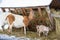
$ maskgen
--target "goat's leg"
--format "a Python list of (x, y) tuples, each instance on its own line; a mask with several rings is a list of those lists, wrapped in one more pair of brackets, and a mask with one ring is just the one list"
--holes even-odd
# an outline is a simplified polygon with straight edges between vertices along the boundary
[(40, 33), (41, 32), (37, 31), (38, 36), (40, 37)]
[(39, 38), (41, 35), (40, 36), (41, 32), (39, 32), (39, 33)]
[(9, 27), (8, 32), (12, 32), (12, 28), (13, 24), (9, 25)]
[(24, 26), (24, 33), (26, 36), (26, 26)]
[(39, 38), (41, 35), (41, 31), (38, 31)]
[(44, 35), (47, 37), (48, 35), (48, 31), (44, 31), (43, 34)]
[(8, 33), (9, 32), (13, 31), (12, 30), (13, 22), (15, 21), (15, 17), (11, 14), (7, 16), (7, 21), (9, 25)]
[(1, 25), (0, 26), (0, 31), (3, 31), (3, 29)]
[[(12, 32), (13, 21), (12, 24), (8, 21), (9, 27), (8, 28), (8, 32)], [(8, 20), (8, 19), (7, 18), (7, 20)]]

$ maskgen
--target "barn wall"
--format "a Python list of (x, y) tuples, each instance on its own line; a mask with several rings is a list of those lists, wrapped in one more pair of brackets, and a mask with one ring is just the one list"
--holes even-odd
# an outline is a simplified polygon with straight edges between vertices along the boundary
[(60, 8), (60, 0), (53, 0), (50, 6), (51, 7), (56, 8)]

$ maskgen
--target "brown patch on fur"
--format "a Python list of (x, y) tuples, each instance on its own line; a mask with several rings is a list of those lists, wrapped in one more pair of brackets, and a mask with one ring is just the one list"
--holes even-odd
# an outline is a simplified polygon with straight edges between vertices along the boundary
[[(33, 8), (30, 8), (30, 12), (29, 16), (24, 16), (24, 23), (27, 27), (29, 23), (29, 22), (33, 19), (34, 13), (32, 9)], [(26, 15), (26, 12), (24, 12), (25, 13)], [(25, 11), (25, 9), (23, 10)]]
[(10, 24), (14, 23), (12, 22), (15, 21), (15, 17), (11, 14), (7, 16), (8, 19)]
[(28, 17), (26, 16), (24, 16), (24, 21), (23, 21), (26, 26), (28, 25), (29, 21)]

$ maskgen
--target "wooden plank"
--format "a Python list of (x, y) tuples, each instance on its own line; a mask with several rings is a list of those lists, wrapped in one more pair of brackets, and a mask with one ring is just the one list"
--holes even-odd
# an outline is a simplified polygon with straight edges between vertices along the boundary
[(47, 13), (52, 26), (54, 25), (53, 21), (53, 17), (51, 16), (51, 12), (49, 6), (48, 6), (45, 8)]

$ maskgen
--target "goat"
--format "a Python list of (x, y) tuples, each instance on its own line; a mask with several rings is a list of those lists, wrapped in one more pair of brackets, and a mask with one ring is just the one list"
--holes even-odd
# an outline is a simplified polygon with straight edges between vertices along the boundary
[(41, 32), (46, 36), (47, 36), (50, 30), (50, 28), (43, 25), (38, 25), (36, 26), (37, 32), (39, 35), (39, 37)]
[(24, 34), (26, 34), (26, 26), (28, 25), (29, 21), (31, 21), (33, 18), (33, 11), (30, 7), (30, 12), (29, 16), (25, 16), (14, 14), (10, 13), (8, 9), (4, 9), (7, 11), (5, 12), (1, 12), (2, 14), (0, 16), (1, 20), (0, 18), (0, 29), (3, 30), (2, 26), (4, 26), (4, 29), (10, 28), (8, 30), (8, 32), (11, 32), (12, 31), (12, 27), (14, 27), (19, 28), (24, 27)]
[(18, 15), (14, 14), (10, 14), (6, 17), (7, 23), (8, 21), (9, 28), (8, 32), (11, 32), (12, 31), (12, 27), (14, 27), (19, 28), (24, 27), (24, 34), (26, 34), (26, 27), (28, 24), (33, 18), (33, 13), (32, 9), (30, 9), (30, 13), (28, 17), (26, 16)]

